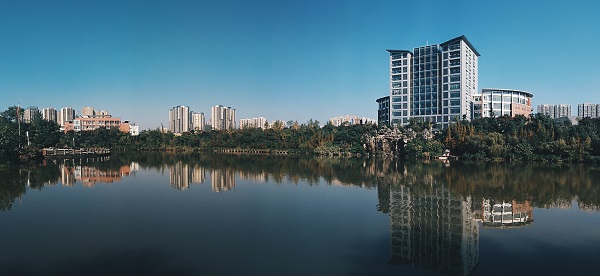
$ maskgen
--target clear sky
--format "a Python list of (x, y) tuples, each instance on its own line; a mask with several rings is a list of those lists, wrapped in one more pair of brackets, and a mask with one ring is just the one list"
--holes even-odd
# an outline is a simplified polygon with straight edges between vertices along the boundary
[(411, 50), (418, 46), (441, 43), (464, 34), (479, 52), (479, 88), (502, 88), (524, 90), (534, 94), (533, 104), (572, 104), (575, 116), (578, 102), (600, 103), (600, 1), (536, 1), (356, 1), (352, 0), (330, 1), (237, 0), (199, 1), (158, 1), (0, 0), (0, 110), (13, 105), (62, 108), (70, 105), (79, 112), (84, 105), (107, 110), (114, 116), (135, 122), (143, 129), (168, 126), (168, 111), (173, 106), (186, 105), (196, 112), (203, 112), (210, 118), (210, 107), (219, 104), (236, 108), (237, 119), (263, 116), (270, 120), (297, 120), (302, 123), (312, 118), (324, 122), (333, 116), (354, 115), (376, 119), (377, 109), (376, 99), (389, 94), (389, 49)]

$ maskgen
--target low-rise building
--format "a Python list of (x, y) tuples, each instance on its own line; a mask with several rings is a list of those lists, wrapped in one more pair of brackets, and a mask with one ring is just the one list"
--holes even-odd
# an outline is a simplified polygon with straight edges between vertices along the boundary
[(473, 118), (509, 116), (514, 117), (518, 115), (522, 115), (526, 117), (530, 116), (532, 112), (531, 101), (533, 94), (529, 92), (509, 89), (500, 89), (484, 88), (481, 93), (473, 96)]
[(340, 126), (346, 124), (350, 125), (365, 124), (377, 124), (376, 120), (364, 117), (353, 116), (349, 115), (345, 115), (345, 116), (334, 117), (329, 119), (329, 121), (332, 125), (336, 126)]

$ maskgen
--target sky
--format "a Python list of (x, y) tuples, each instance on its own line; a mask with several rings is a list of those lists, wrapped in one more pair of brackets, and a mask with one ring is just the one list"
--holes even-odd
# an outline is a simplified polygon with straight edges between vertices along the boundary
[(267, 0), (172, 1), (56, 0), (50, 1), (0, 0), (0, 109), (4, 110), (13, 105), (62, 108), (70, 105), (79, 113), (84, 105), (109, 111), (113, 116), (136, 123), (144, 130), (168, 125), (168, 111), (174, 106), (185, 105), (195, 112), (204, 112), (208, 120), (212, 106), (221, 105), (236, 108), (236, 118), (265, 117), (269, 120), (294, 120), (302, 123), (312, 119), (323, 123), (334, 116), (353, 115), (377, 119), (377, 98), (389, 95), (389, 49), (406, 50), (429, 44), (438, 44), (464, 34), (479, 53), (479, 88), (501, 88), (523, 90), (533, 93), (533, 104), (572, 104), (575, 116), (578, 103), (600, 103), (600, 1), (537, 1), (399, 1), (313, 0), (295, 1)]

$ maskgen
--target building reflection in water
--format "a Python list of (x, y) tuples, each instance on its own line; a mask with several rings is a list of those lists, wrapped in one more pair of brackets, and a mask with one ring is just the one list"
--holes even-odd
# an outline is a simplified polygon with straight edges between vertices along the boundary
[(527, 200), (520, 203), (514, 200), (510, 202), (502, 201), (496, 201), (492, 199), (483, 199), (482, 209), (483, 215), (482, 219), (484, 227), (516, 227), (529, 224), (533, 222), (533, 216), (531, 203)]
[(235, 187), (235, 171), (231, 169), (217, 169), (213, 168), (211, 171), (211, 179), (212, 191), (217, 192), (222, 192), (234, 189)]
[[(189, 189), (191, 184), (201, 184), (205, 182), (206, 176), (206, 169), (197, 164), (193, 165), (185, 164), (180, 161), (170, 166), (170, 183), (172, 187), (178, 190), (184, 190)], [(233, 169), (226, 169), (210, 168), (211, 186), (213, 192), (222, 192), (234, 189), (236, 180), (235, 175), (236, 171)]]
[(185, 190), (190, 188), (190, 184), (200, 184), (204, 183), (205, 179), (205, 169), (197, 165), (191, 165), (178, 161), (174, 165), (170, 166), (170, 172), (169, 177), (171, 186), (178, 190)]
[(121, 166), (117, 169), (101, 169), (95, 166), (77, 165), (73, 159), (70, 165), (65, 159), (65, 163), (59, 165), (60, 175), (60, 181), (63, 186), (73, 186), (78, 181), (80, 181), (84, 187), (92, 187), (97, 183), (112, 183), (116, 181), (120, 181), (123, 177), (129, 176), (139, 169), (139, 164), (133, 162), (130, 164)]
[(441, 187), (430, 187), (427, 192), (414, 193), (408, 185), (390, 186), (388, 206), (380, 203), (380, 210), (389, 211), (391, 222), (391, 256), (390, 263), (397, 264), (411, 264), (424, 270), (438, 272), (449, 275), (468, 275), (477, 264), (479, 256), (479, 224), (473, 213), (473, 203), (471, 197), (461, 197), (453, 196), (448, 189)]

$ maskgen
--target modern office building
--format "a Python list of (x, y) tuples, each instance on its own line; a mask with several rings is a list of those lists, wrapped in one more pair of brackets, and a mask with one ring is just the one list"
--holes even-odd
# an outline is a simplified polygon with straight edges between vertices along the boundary
[(211, 107), (211, 124), (213, 130), (220, 130), (235, 129), (235, 109), (229, 107), (225, 107), (221, 105)]
[(195, 131), (202, 131), (204, 130), (205, 122), (205, 116), (203, 112), (197, 113), (193, 112), (192, 115), (192, 129)]
[(474, 95), (473, 100), (473, 118), (488, 117), (494, 117), (507, 116), (514, 117), (518, 115), (522, 115), (526, 117), (530, 116), (532, 112), (531, 99), (533, 98), (533, 94), (525, 91), (506, 89), (496, 89), (486, 88), (482, 90), (481, 94)]
[(256, 117), (258, 118), (254, 118), (240, 119), (240, 123), (239, 126), (241, 129), (246, 128), (260, 128), (265, 129), (267, 125), (268, 127), (267, 120), (265, 117)]
[(478, 91), (478, 59), (480, 55), (465, 36), (460, 36), (443, 43), (423, 46), (414, 48), (412, 52), (407, 50), (387, 50), (390, 55), (390, 125), (407, 125), (412, 117), (436, 123), (442, 127), (446, 127), (455, 118), (472, 117), (472, 107), (473, 97)]
[(52, 107), (42, 108), (42, 119), (53, 122), (57, 122), (58, 118), (58, 114), (56, 109)]
[(172, 108), (169, 112), (169, 131), (178, 134), (179, 134), (191, 131), (192, 123), (191, 112), (188, 106), (184, 106), (180, 105)]
[(378, 125), (382, 126), (384, 125), (389, 126), (390, 124), (390, 96), (386, 96), (378, 99), (376, 101), (378, 104)]
[(590, 118), (596, 118), (600, 117), (600, 104), (583, 103), (578, 105), (578, 115), (576, 116), (583, 118), (587, 117)]
[(449, 189), (433, 184), (426, 194), (408, 185), (399, 185), (389, 186), (388, 191), (383, 190), (379, 206), (383, 207), (382, 211), (389, 211), (391, 242), (390, 240), (391, 257), (388, 263), (402, 265), (411, 264), (421, 269), (447, 275), (469, 275), (478, 263), (479, 255), (479, 223), (472, 208), (473, 200), (470, 196), (456, 196)]

